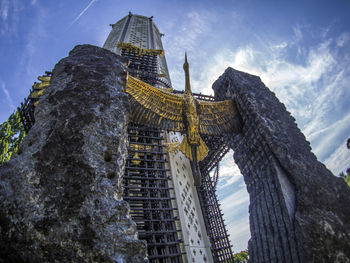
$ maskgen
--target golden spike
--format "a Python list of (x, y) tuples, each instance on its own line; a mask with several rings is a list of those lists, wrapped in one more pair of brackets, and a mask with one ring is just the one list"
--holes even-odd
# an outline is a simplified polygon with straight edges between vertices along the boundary
[(189, 69), (189, 65), (187, 59), (187, 54), (185, 51), (185, 62), (183, 66), (183, 68), (185, 72), (185, 94), (192, 94), (191, 91), (190, 82)]

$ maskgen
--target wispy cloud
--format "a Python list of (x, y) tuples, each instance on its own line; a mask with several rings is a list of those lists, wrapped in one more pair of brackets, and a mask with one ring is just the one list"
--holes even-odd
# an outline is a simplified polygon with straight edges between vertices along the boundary
[(247, 192), (245, 183), (237, 165), (234, 163), (232, 149), (223, 159), (220, 164), (219, 175), (219, 181), (217, 187), (217, 192), (219, 196), (222, 210), (230, 237), (233, 241), (234, 251), (238, 252), (247, 248), (247, 243), (250, 237), (248, 217), (249, 196)]
[(343, 164), (346, 163), (350, 165), (350, 153), (349, 155), (350, 150), (346, 147), (346, 140), (343, 140), (340, 145), (330, 156), (330, 157), (325, 160), (325, 163), (330, 170), (334, 172), (335, 175), (339, 175), (341, 172), (345, 172), (345, 169), (343, 168)]
[(249, 199), (249, 197), (245, 188), (245, 186), (239, 189), (232, 194), (222, 200), (222, 204), (221, 208), (225, 211), (229, 211), (235, 207), (237, 208), (239, 205), (248, 203)]
[(9, 7), (9, 0), (3, 0), (1, 3), (0, 12), (1, 18), (3, 22), (7, 22)]
[(336, 42), (339, 47), (343, 47), (345, 44), (346, 43), (348, 42), (350, 38), (350, 34), (347, 32), (345, 32), (339, 36), (336, 40)]
[(208, 21), (208, 16), (201, 14), (197, 11), (192, 11), (184, 15), (184, 19), (180, 20), (182, 25), (177, 25), (177, 31), (170, 31), (168, 39), (171, 39), (171, 42), (165, 41), (167, 47), (168, 53), (178, 59), (182, 60), (182, 54), (186, 51), (192, 51), (198, 44), (197, 40), (202, 35), (210, 29), (210, 25)]
[[(266, 85), (276, 93), (278, 98), (282, 101), (297, 120), (299, 126), (313, 146), (315, 152), (323, 162), (330, 153), (338, 147), (339, 140), (344, 139), (344, 121), (350, 113), (349, 107), (344, 106), (345, 97), (350, 99), (348, 88), (350, 82), (350, 58), (346, 55), (341, 57), (337, 55), (338, 50), (347, 40), (347, 32), (334, 39), (327, 37), (317, 44), (307, 48), (303, 47), (305, 54), (303, 61), (299, 62), (291, 61), (286, 54), (291, 49), (295, 50), (296, 46), (291, 47), (292, 43), (296, 43), (304, 36), (301, 27), (296, 27), (291, 41), (286, 40), (257, 49), (252, 46), (243, 46), (235, 50), (223, 49), (216, 52), (200, 69), (201, 73), (198, 78), (192, 81), (201, 83), (201, 92), (208, 94), (212, 93), (211, 85), (224, 71), (228, 66), (259, 76)], [(335, 134), (342, 135), (339, 139)], [(322, 140), (319, 134), (322, 130)]]
[[(211, 21), (214, 19), (214, 16), (206, 11), (200, 10), (191, 11), (186, 14), (179, 20), (179, 24), (168, 23), (164, 31), (169, 32), (164, 40), (164, 45), (167, 51), (167, 59), (169, 62), (169, 69), (171, 72), (171, 78), (174, 87), (179, 90), (184, 89), (184, 73), (182, 69), (182, 64), (184, 60), (184, 53), (187, 51), (190, 67), (193, 68), (193, 64), (196, 59), (197, 58), (205, 56), (200, 48), (203, 43), (202, 37), (207, 36), (212, 29)], [(194, 88), (197, 84), (193, 82), (192, 85)]]
[[(231, 193), (234, 188), (234, 192), (226, 197), (220, 201), (222, 209), (226, 223), (228, 232), (230, 235), (231, 240), (234, 240), (234, 250), (238, 252), (242, 250), (247, 249), (247, 244), (250, 237), (249, 224), (248, 216), (249, 196), (246, 190), (246, 187), (243, 182), (242, 176), (237, 183), (236, 187), (231, 186), (229, 189)], [(221, 189), (220, 192), (225, 191)]]
[(38, 63), (37, 59), (34, 59), (38, 53), (39, 49), (38, 50), (39, 42), (46, 39), (48, 35), (47, 28), (46, 29), (47, 10), (41, 6), (37, 6), (36, 10), (36, 14), (33, 18), (33, 26), (29, 28), (24, 36), (25, 40), (25, 43), (20, 61), (21, 68), (25, 69), (25, 72), (21, 72), (22, 76), (30, 76), (31, 81), (33, 81), (33, 76), (39, 75), (36, 63)]
[(337, 156), (341, 153), (337, 152), (340, 148), (345, 147), (345, 140), (349, 137), (350, 125), (350, 113), (349, 113), (343, 117), (325, 128), (320, 125), (320, 130), (308, 138), (313, 142), (313, 150), (318, 157), (329, 167), (334, 174), (338, 175), (340, 170), (341, 171), (345, 169), (344, 164), (346, 167), (350, 165), (350, 162), (343, 162), (341, 166), (339, 163), (342, 159), (350, 159), (350, 151), (342, 152), (344, 158), (337, 160), (334, 164), (335, 158), (334, 156)]
[(81, 16), (85, 15), (84, 14), (92, 5), (93, 4), (99, 0), (91, 0), (89, 3), (80, 13), (72, 22), (69, 26), (69, 28), (81, 18)]
[(220, 163), (219, 172), (219, 182), (217, 186), (218, 191), (219, 190), (223, 190), (227, 188), (225, 187), (231, 186), (235, 183), (241, 179), (242, 175), (238, 167), (235, 163), (233, 157), (233, 152), (231, 149), (225, 156)]
[(2, 0), (0, 6), (0, 17), (1, 21), (0, 26), (0, 31), (1, 35), (9, 34), (9, 35), (13, 34), (17, 34), (18, 27), (20, 19), (20, 11), (24, 8), (24, 4), (19, 0), (11, 0), (13, 1), (6, 0)]
[(9, 4), (9, 0), (4, 0), (1, 2), (0, 11), (1, 20), (2, 24), (1, 29), (1, 33), (2, 35), (6, 32), (8, 31), (8, 22)]
[(10, 110), (14, 110), (16, 107), (15, 108), (13, 101), (9, 92), (3, 80), (1, 79), (0, 78), (0, 83), (2, 92), (5, 94), (6, 100), (8, 104), (8, 106), (12, 109)]
[(230, 236), (230, 239), (236, 241), (231, 245), (233, 245), (233, 249), (234, 253), (237, 253), (243, 250), (247, 250), (248, 246), (248, 242), (250, 238), (250, 229), (248, 217), (248, 213), (241, 213), (237, 219), (234, 223), (230, 224), (229, 224), (227, 229)]
[(303, 37), (303, 35), (302, 30), (300, 25), (295, 25), (297, 26), (293, 26), (293, 29), (292, 27), (294, 35), (293, 34), (292, 38), (294, 44), (301, 41)]

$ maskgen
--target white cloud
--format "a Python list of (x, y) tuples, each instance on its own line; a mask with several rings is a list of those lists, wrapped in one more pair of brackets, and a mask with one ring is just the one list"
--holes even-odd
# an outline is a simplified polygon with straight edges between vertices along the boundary
[(80, 16), (83, 16), (86, 11), (91, 7), (93, 3), (97, 2), (99, 0), (91, 0), (89, 3), (80, 13), (72, 22), (69, 27), (70, 27), (75, 23), (82, 17)]
[[(337, 51), (332, 48), (333, 39), (325, 39), (324, 41), (308, 49), (304, 48), (306, 53), (305, 59), (300, 64), (289, 60), (285, 52), (289, 47), (288, 41), (267, 45), (262, 49), (255, 49), (251, 46), (244, 46), (234, 50), (223, 49), (216, 52), (200, 69), (199, 78), (192, 80), (193, 86), (201, 87), (200, 91), (207, 94), (212, 94), (211, 85), (224, 71), (229, 66), (261, 77), (262, 81), (273, 91), (297, 120), (298, 125), (312, 144), (315, 152), (322, 162), (336, 148), (339, 141), (339, 135), (344, 136), (344, 131), (350, 111), (348, 107), (341, 109), (345, 98), (350, 98), (348, 90), (348, 83), (350, 83), (350, 59), (345, 56), (340, 59), (336, 57)], [(303, 34), (300, 28), (296, 26), (294, 39), (300, 40)], [(323, 139), (318, 139), (321, 132)]]
[(271, 49), (273, 49), (273, 50), (278, 52), (279, 50), (284, 49), (288, 46), (288, 43), (286, 42), (280, 42), (282, 43), (278, 43), (274, 45), (271, 45)]
[(0, 26), (1, 32), (1, 34), (5, 34), (8, 30), (8, 21), (9, 5), (9, 1), (7, 0), (3, 0), (1, 3), (0, 10), (1, 22), (2, 26)]
[(9, 35), (13, 34), (17, 34), (18, 27), (20, 19), (20, 12), (24, 7), (25, 4), (20, 1), (22, 0), (13, 0), (11, 1), (7, 0), (3, 0), (1, 1), (0, 10), (0, 16), (1, 20), (0, 27), (0, 33), (3, 35), (7, 34)]
[(4, 94), (5, 94), (6, 100), (8, 104), (11, 109), (12, 110), (13, 110), (17, 107), (15, 107), (13, 101), (9, 92), (3, 80), (1, 79), (0, 78), (1, 89)]
[(26, 42), (25, 43), (22, 56), (20, 60), (20, 66), (26, 70), (25, 74), (31, 78), (30, 82), (33, 81), (33, 76), (37, 76), (38, 74), (37, 68), (33, 65), (37, 62), (33, 58), (37, 55), (38, 49), (38, 43), (43, 39), (47, 39), (48, 33), (46, 28), (47, 10), (43, 7), (37, 5), (36, 12), (36, 16), (34, 17), (33, 26), (27, 30), (25, 37)]
[(235, 163), (233, 159), (233, 152), (231, 149), (225, 156), (220, 163), (219, 168), (219, 182), (216, 188), (220, 191), (224, 189), (229, 186), (231, 186), (242, 178), (242, 175), (240, 171), (238, 166)]
[(251, 236), (250, 237), (250, 233), (249, 222), (248, 213), (242, 213), (235, 221), (227, 225), (227, 230), (231, 240), (234, 240), (233, 244), (233, 248), (234, 254), (243, 250), (247, 250), (248, 246), (248, 242)]
[[(346, 152), (339, 152), (339, 149), (346, 148), (345, 144), (345, 140), (349, 137), (350, 123), (350, 113), (343, 118), (333, 123), (325, 128), (321, 129), (316, 133), (309, 137), (310, 140), (316, 142), (313, 150), (317, 156), (319, 156), (320, 160), (325, 162), (331, 171), (336, 175), (338, 175), (340, 171), (344, 170), (348, 166), (350, 166), (350, 162), (346, 162), (344, 158), (349, 158), (350, 154), (350, 151)], [(340, 159), (335, 159), (337, 155)]]
[(219, 189), (223, 188), (229, 185), (231, 185), (238, 181), (242, 176), (238, 167), (232, 160), (232, 163), (228, 164), (221, 164), (220, 162), (219, 175), (221, 179), (225, 179), (227, 178), (224, 185), (220, 185)]
[(339, 36), (336, 40), (336, 42), (337, 46), (342, 47), (349, 41), (350, 37), (349, 33), (345, 32)]
[[(260, 73), (263, 73), (262, 77), (266, 84), (274, 88), (281, 87), (301, 85), (309, 85), (316, 81), (320, 79), (321, 75), (334, 63), (334, 60), (330, 53), (328, 49), (329, 41), (328, 41), (321, 44), (318, 48), (314, 50), (310, 50), (306, 60), (306, 65), (300, 65), (292, 63), (280, 57), (275, 57), (270, 61), (266, 71)], [(260, 71), (258, 68), (256, 71)]]
[(330, 157), (325, 160), (325, 161), (326, 166), (336, 175), (338, 175), (342, 172), (346, 172), (345, 171), (343, 163), (348, 164), (347, 168), (348, 167), (350, 167), (350, 151), (346, 146), (346, 141), (342, 141), (344, 142), (332, 153)]
[(231, 213), (228, 211), (230, 211), (234, 208), (236, 208), (241, 205), (243, 204), (247, 204), (249, 201), (249, 196), (245, 187), (246, 186), (242, 186), (241, 188), (236, 191), (232, 194), (225, 198), (221, 200), (221, 207), (224, 212), (227, 211), (225, 212)]
[(233, 188), (232, 186), (226, 189), (228, 191), (234, 192), (220, 201), (222, 212), (223, 212), (229, 235), (230, 233), (230, 238), (233, 242), (233, 248), (235, 252), (247, 249), (247, 244), (250, 237), (248, 213), (249, 201), (249, 196), (246, 190), (246, 186), (243, 182), (243, 178), (241, 176), (239, 185)]
[[(201, 46), (205, 40), (200, 40), (204, 37), (207, 37), (212, 27), (211, 21), (214, 19), (214, 15), (206, 11), (190, 11), (182, 17), (184, 18), (178, 21), (181, 24), (167, 23), (163, 31), (168, 32), (167, 37), (163, 39), (164, 43), (163, 43), (166, 48), (167, 53), (166, 54), (172, 82), (175, 89), (182, 90), (184, 89), (184, 72), (182, 68), (185, 52), (187, 52), (190, 68), (191, 78), (195, 72), (193, 70), (195, 61), (197, 61), (197, 58), (202, 58), (206, 56), (206, 54), (201, 48)], [(196, 87), (195, 79), (192, 78), (191, 87)]]
[[(249, 196), (247, 192), (245, 183), (237, 165), (234, 163), (232, 150), (230, 150), (220, 163), (219, 174), (219, 181), (217, 187), (217, 191), (219, 195), (221, 207), (220, 207), (224, 215), (225, 223), (227, 226), (227, 230), (230, 235), (230, 239), (232, 240), (233, 250), (237, 252), (247, 249), (247, 243), (250, 237), (248, 214), (249, 200)], [(220, 198), (220, 196), (225, 196), (224, 198)]]
[(182, 23), (175, 32), (170, 33), (167, 39), (171, 39), (171, 42), (168, 42), (165, 40), (167, 47), (168, 53), (178, 59), (183, 60), (184, 51), (192, 51), (198, 45), (197, 41), (199, 37), (205, 33), (209, 29), (209, 24), (207, 18), (196, 11), (192, 11), (184, 15), (184, 18), (181, 23)]
[(299, 25), (297, 25), (292, 28), (293, 30), (294, 35), (293, 38), (294, 43), (300, 42), (301, 41), (303, 37), (303, 32), (302, 34), (301, 26)]
[(1, 18), (3, 22), (4, 23), (8, 22), (7, 21), (9, 9), (9, 0), (3, 0), (1, 3), (0, 12)]

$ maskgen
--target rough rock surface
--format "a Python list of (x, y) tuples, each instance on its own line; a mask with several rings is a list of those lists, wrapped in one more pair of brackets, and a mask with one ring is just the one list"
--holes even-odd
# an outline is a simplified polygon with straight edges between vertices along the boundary
[(225, 72), (213, 85), (214, 92), (217, 100), (229, 99), (235, 96), (238, 108), (243, 121), (243, 129), (242, 134), (232, 134), (227, 137), (231, 147), (234, 151), (234, 158), (244, 177), (250, 197), (250, 219), (251, 239), (249, 245), (249, 251), (251, 262), (350, 262), (350, 189), (341, 178), (336, 177), (321, 163), (317, 160), (304, 136), (295, 124), (295, 120), (272, 92), (268, 90), (258, 77), (229, 68)]
[(25, 138), (18, 155), (0, 168), (0, 262), (143, 262), (146, 255), (146, 246), (144, 242), (137, 239), (135, 225), (129, 216), (128, 204), (120, 199), (120, 184), (127, 152), (127, 136), (126, 129), (128, 106), (127, 96), (123, 91), (126, 79), (123, 63), (127, 62), (119, 56), (104, 49), (88, 45), (74, 47), (67, 58), (62, 59), (54, 68), (51, 84), (40, 101), (35, 113), (36, 123)]

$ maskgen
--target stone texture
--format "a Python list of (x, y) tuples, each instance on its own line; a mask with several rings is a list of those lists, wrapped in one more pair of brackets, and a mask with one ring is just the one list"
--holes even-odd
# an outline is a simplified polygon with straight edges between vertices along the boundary
[(317, 160), (304, 136), (295, 124), (295, 120), (272, 92), (268, 90), (258, 77), (229, 68), (225, 72), (213, 85), (215, 96), (217, 100), (229, 99), (235, 96), (243, 124), (242, 134), (228, 134), (227, 139), (234, 152), (234, 158), (244, 177), (250, 197), (250, 219), (251, 239), (249, 243), (250, 262), (350, 262), (350, 190), (341, 178), (336, 177), (321, 163)]
[(126, 61), (113, 53), (101, 48), (88, 45), (74, 47), (67, 58), (62, 59), (54, 68), (51, 85), (45, 92), (35, 112), (36, 123), (25, 138), (18, 155), (0, 168), (0, 262), (143, 262), (146, 255), (146, 246), (144, 242), (137, 239), (135, 224), (130, 218), (128, 204), (120, 199), (121, 192), (120, 183), (122, 178), (127, 150), (127, 123), (128, 101), (127, 96), (123, 91), (126, 79), (124, 68)]

